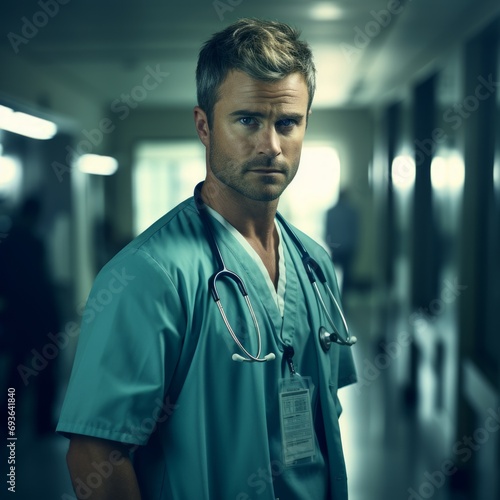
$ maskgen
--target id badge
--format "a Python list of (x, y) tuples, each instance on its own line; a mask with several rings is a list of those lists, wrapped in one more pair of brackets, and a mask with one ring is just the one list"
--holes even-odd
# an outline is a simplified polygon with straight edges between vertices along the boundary
[(289, 379), (280, 379), (279, 390), (280, 424), (281, 430), (283, 464), (287, 467), (291, 467), (313, 463), (316, 459), (316, 437), (313, 424), (312, 403), (312, 393), (314, 389), (310, 377), (295, 376)]

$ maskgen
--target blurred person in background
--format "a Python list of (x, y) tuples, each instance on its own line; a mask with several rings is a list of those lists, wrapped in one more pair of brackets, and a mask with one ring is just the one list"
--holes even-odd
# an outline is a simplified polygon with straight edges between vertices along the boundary
[(7, 388), (15, 388), (17, 398), (27, 393), (27, 389), (33, 384), (35, 400), (35, 430), (39, 435), (54, 432), (55, 424), (53, 415), (56, 392), (55, 360), (43, 358), (43, 347), (48, 341), (47, 334), (58, 332), (60, 323), (53, 282), (48, 269), (45, 245), (38, 232), (42, 207), (39, 197), (31, 196), (24, 200), (13, 218), (13, 224), (0, 245), (0, 350), (6, 355), (8, 364), (7, 381)]
[(96, 274), (103, 268), (105, 264), (133, 239), (132, 237), (126, 238), (120, 236), (116, 228), (116, 226), (109, 218), (104, 218), (104, 219), (97, 221), (94, 228), (94, 237), (96, 244), (95, 254), (96, 264)]
[(347, 189), (342, 189), (339, 193), (338, 200), (336, 204), (328, 210), (326, 218), (325, 239), (329, 247), (333, 262), (336, 267), (340, 268), (342, 276), (341, 285), (341, 293), (349, 292), (353, 287), (352, 268), (358, 245), (359, 235), (359, 217), (358, 212), (351, 201)]

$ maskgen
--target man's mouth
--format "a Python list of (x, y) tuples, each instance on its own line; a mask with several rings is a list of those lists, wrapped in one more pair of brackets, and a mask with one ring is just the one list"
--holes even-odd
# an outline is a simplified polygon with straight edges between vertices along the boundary
[(262, 174), (284, 174), (284, 171), (279, 169), (275, 169), (267, 167), (268, 168), (264, 167), (265, 168), (257, 169), (253, 169), (249, 171), (252, 172)]

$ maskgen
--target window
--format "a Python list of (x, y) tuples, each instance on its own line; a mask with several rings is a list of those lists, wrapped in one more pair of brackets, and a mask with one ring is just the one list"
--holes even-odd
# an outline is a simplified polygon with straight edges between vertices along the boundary
[(192, 195), (194, 186), (205, 178), (205, 149), (198, 141), (186, 141), (168, 142), (142, 142), (136, 147), (133, 175), (134, 230), (137, 235), (179, 203)]
[(340, 177), (340, 162), (337, 150), (329, 144), (317, 143), (305, 143), (302, 151), (300, 167), (295, 178), (280, 199), (279, 210), (287, 220), (328, 249), (324, 238), (326, 212), (337, 200), (339, 191)]
[[(141, 142), (136, 149), (133, 176), (134, 215), (134, 230), (137, 235), (179, 203), (192, 195), (194, 185), (205, 178), (205, 148), (197, 141), (178, 141), (176, 142)], [(336, 202), (339, 190), (340, 170), (340, 163), (338, 154), (335, 148), (328, 144), (306, 143), (303, 148), (299, 170), (294, 180), (281, 198), (279, 208), (282, 214), (293, 224), (327, 248), (323, 238), (326, 210)]]

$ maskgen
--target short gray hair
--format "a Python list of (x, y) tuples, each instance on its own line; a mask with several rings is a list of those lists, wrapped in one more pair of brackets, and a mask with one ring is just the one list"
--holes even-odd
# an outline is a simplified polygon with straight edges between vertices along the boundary
[(200, 52), (196, 72), (198, 106), (206, 112), (209, 127), (213, 125), (213, 113), (216, 102), (220, 99), (219, 90), (230, 70), (240, 70), (256, 80), (271, 82), (280, 80), (293, 73), (298, 72), (304, 76), (308, 90), (308, 112), (312, 103), (316, 86), (315, 68), (311, 49), (306, 42), (299, 40), (300, 31), (280, 22), (245, 18), (238, 21), (212, 36), (203, 46)]

